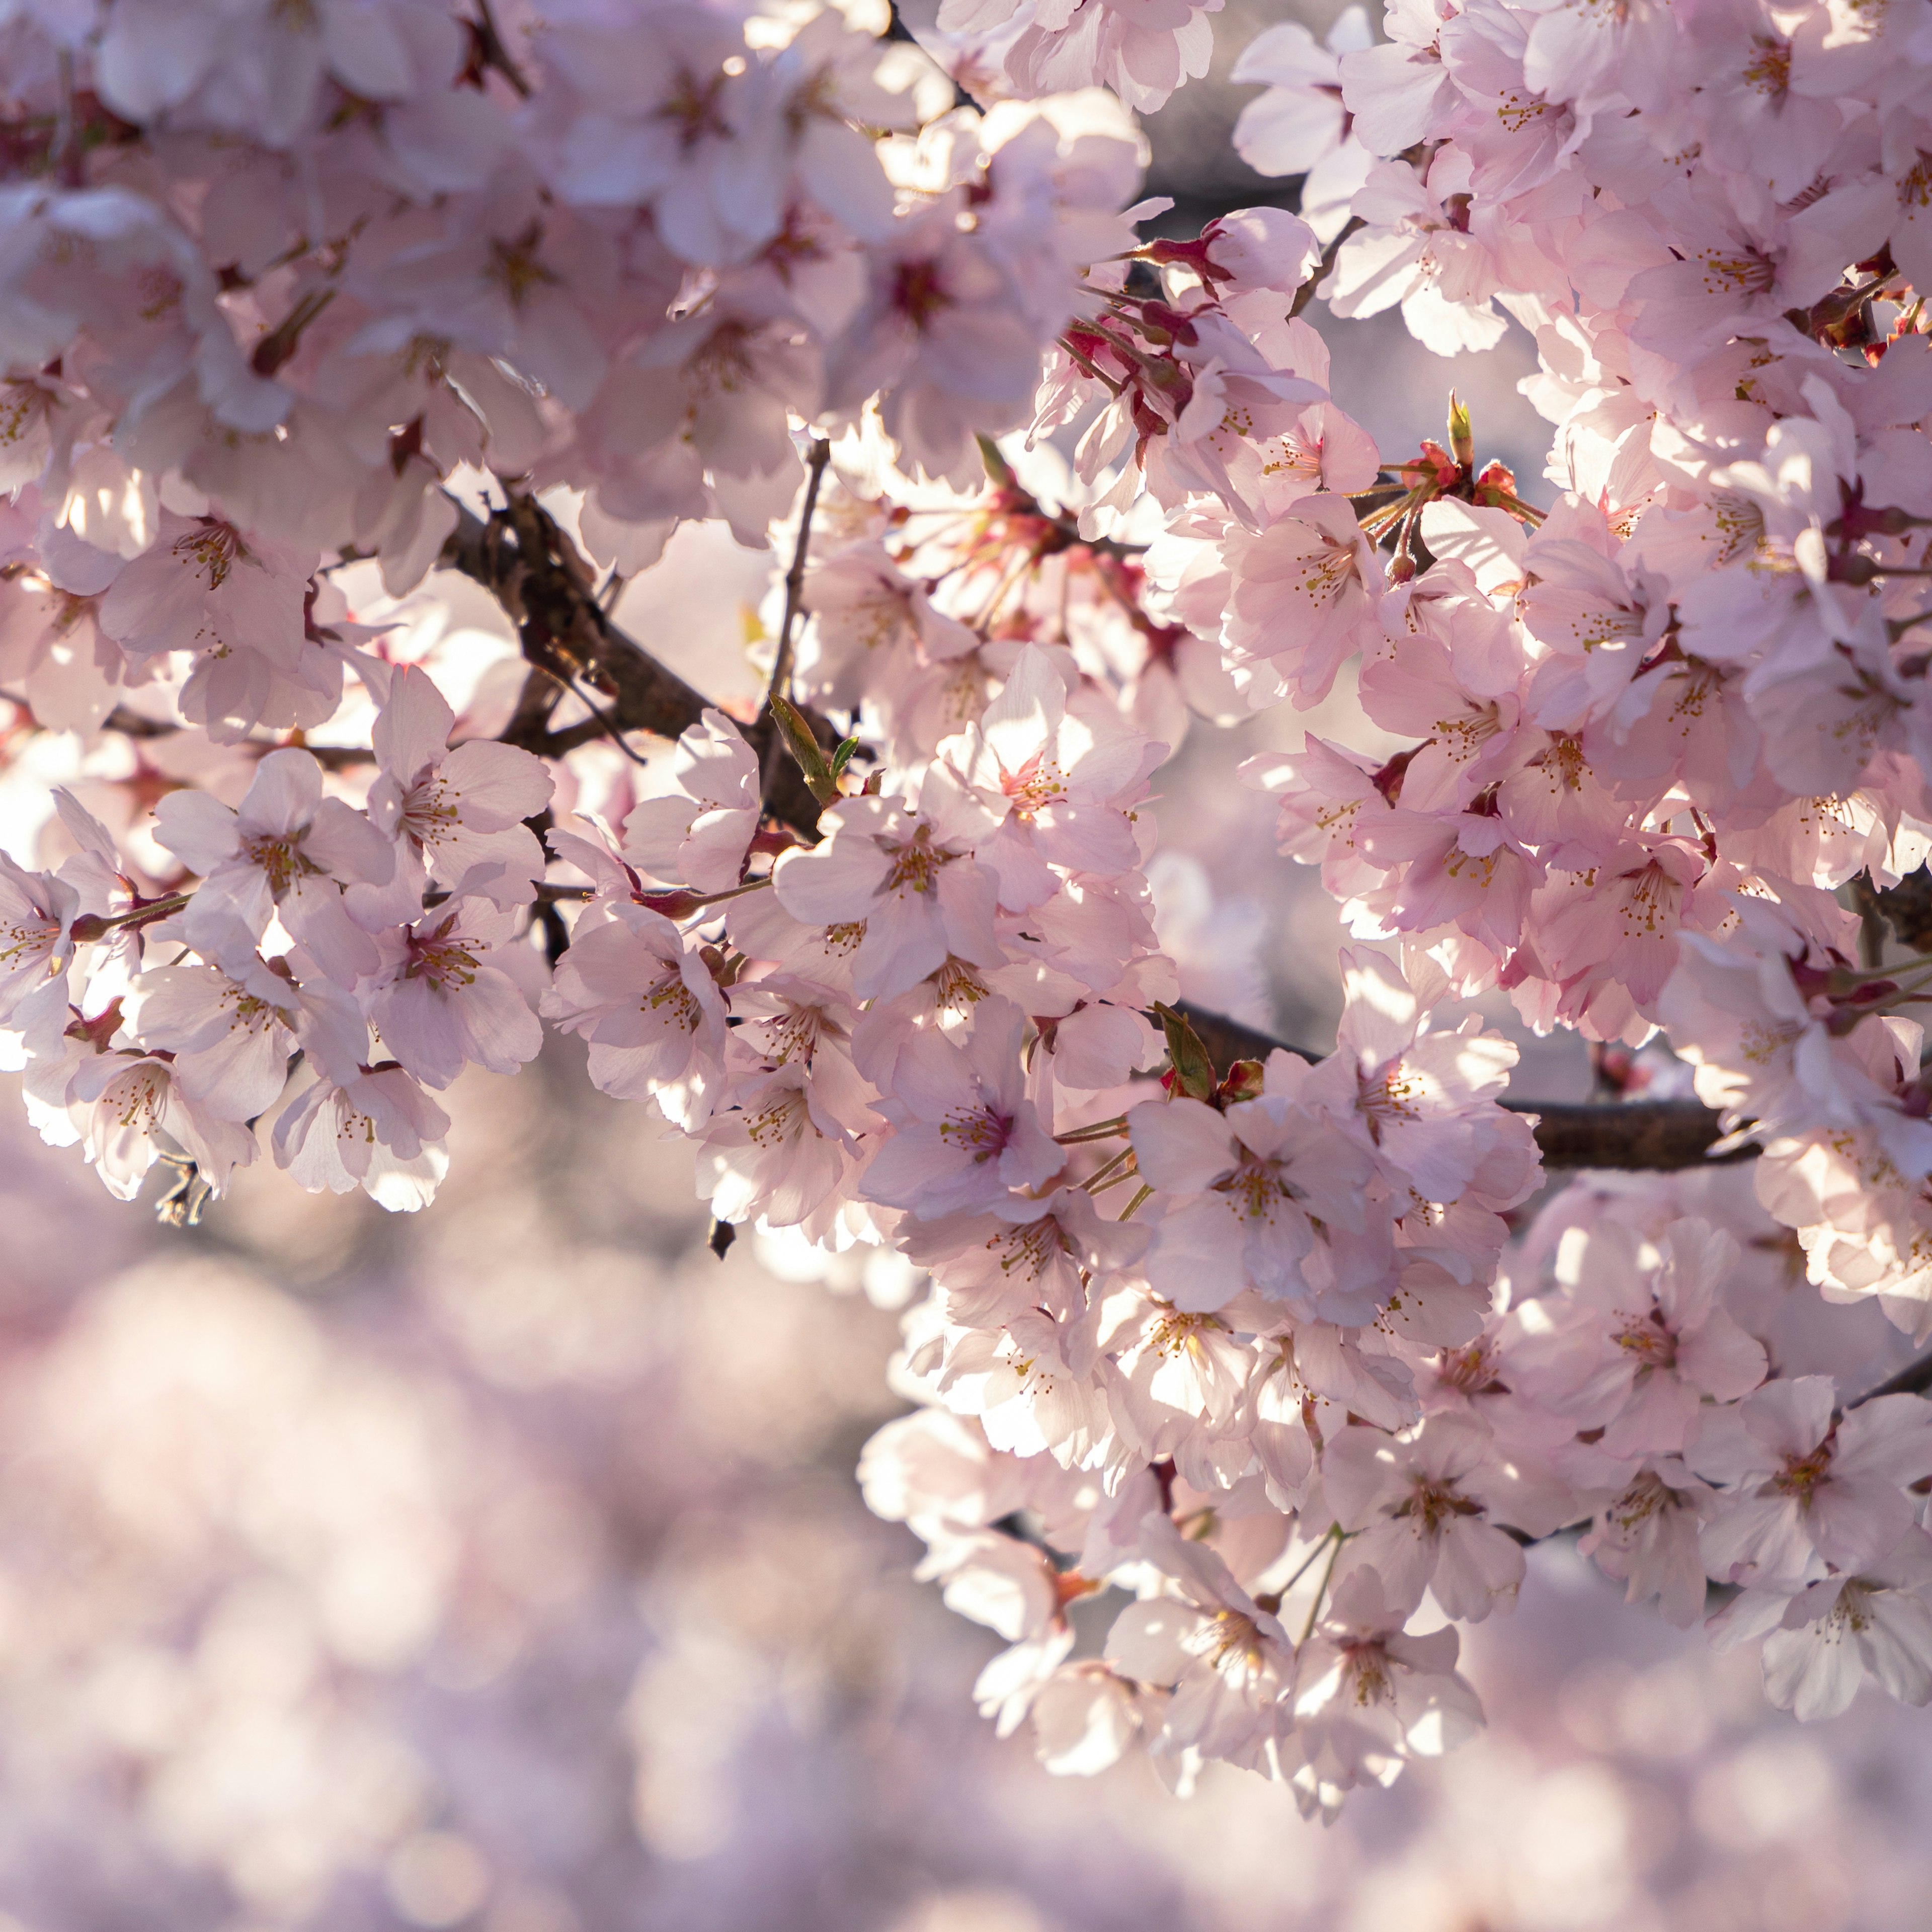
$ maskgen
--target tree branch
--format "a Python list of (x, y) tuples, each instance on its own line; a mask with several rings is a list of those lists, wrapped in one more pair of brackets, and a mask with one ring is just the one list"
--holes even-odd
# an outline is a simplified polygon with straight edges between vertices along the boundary
[(1842, 1406), (1846, 1412), (1880, 1397), (1900, 1394), (1922, 1394), (1932, 1388), (1932, 1353), (1928, 1353), (1895, 1372), (1892, 1376)]
[[(608, 695), (610, 723), (672, 740), (700, 720), (707, 700), (614, 625), (597, 601), (591, 572), (568, 538), (532, 497), (519, 496), (486, 522), (463, 506), (441, 560), (489, 589), (518, 625), (524, 656), (555, 685), (533, 676), (506, 739), (551, 757), (586, 741), (602, 728), (595, 722), (553, 731), (548, 722), (555, 695), (572, 680), (583, 676)], [(1671, 1170), (1701, 1164), (1723, 1134), (1717, 1112), (1690, 1102), (1539, 1106), (1504, 1101), (1511, 1110), (1537, 1117), (1536, 1138), (1547, 1167)], [(744, 734), (772, 774), (769, 812), (808, 841), (816, 841), (820, 808), (793, 758), (771, 754), (775, 727), (768, 709)], [(1312, 1061), (1319, 1056), (1218, 1015), (1183, 1008), (1218, 1067), (1241, 1058), (1262, 1059), (1280, 1047)], [(830, 750), (832, 735), (807, 712), (814, 733)], [(1749, 1157), (1746, 1149), (1714, 1157), (1730, 1160)]]
[(802, 590), (810, 549), (812, 520), (830, 453), (830, 440), (822, 437), (813, 438), (807, 465), (807, 476), (794, 555), (784, 579), (785, 596), (779, 635), (766, 698), (767, 708), (773, 694), (790, 699), (791, 671), (796, 629), (803, 613)]
[(1366, 225), (1361, 218), (1352, 215), (1340, 232), (1335, 236), (1322, 251), (1316, 271), (1297, 292), (1289, 311), (1291, 317), (1300, 316), (1314, 298), (1334, 268), (1341, 248), (1352, 236)]
[[(551, 730), (548, 720), (556, 697), (573, 679), (582, 678), (605, 698), (609, 722), (624, 731), (640, 731), (672, 741), (699, 722), (710, 701), (614, 625), (598, 603), (591, 572), (564, 532), (532, 497), (519, 495), (486, 521), (459, 503), (457, 523), (440, 560), (489, 590), (517, 626), (524, 657), (555, 685), (534, 678), (505, 737), (540, 755), (555, 757), (600, 734), (599, 722)], [(808, 841), (815, 841), (820, 808), (792, 760), (776, 758), (766, 809)], [(768, 715), (742, 730), (764, 762), (774, 730)], [(813, 718), (814, 729), (830, 741), (830, 734)]]
[[(1546, 1167), (1555, 1169), (1589, 1168), (1663, 1171), (1750, 1157), (1754, 1150), (1745, 1148), (1710, 1157), (1708, 1150), (1723, 1136), (1719, 1114), (1694, 1102), (1645, 1102), (1598, 1104), (1533, 1103), (1504, 1100), (1507, 1109), (1536, 1118), (1536, 1139)], [(1184, 1004), (1183, 1011), (1219, 1070), (1239, 1059), (1262, 1060), (1280, 1048), (1312, 1064), (1322, 1056), (1220, 1016)]]
[(772, 668), (759, 720), (766, 726), (770, 737), (760, 754), (760, 797), (770, 800), (783, 768), (790, 766), (775, 711), (782, 706), (792, 704), (791, 680), (796, 633), (803, 615), (802, 592), (810, 551), (813, 518), (831, 450), (829, 439), (814, 436), (811, 443), (806, 482), (793, 556), (784, 578), (784, 602)]

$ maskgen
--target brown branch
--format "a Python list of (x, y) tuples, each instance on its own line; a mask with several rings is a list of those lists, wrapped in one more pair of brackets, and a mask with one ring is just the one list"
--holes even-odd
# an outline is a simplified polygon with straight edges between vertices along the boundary
[[(568, 538), (532, 496), (518, 495), (485, 521), (463, 506), (440, 560), (488, 589), (517, 626), (524, 656), (554, 683), (543, 686), (533, 676), (505, 738), (541, 755), (554, 757), (601, 734), (600, 722), (552, 730), (548, 721), (563, 686), (580, 678), (604, 699), (608, 720), (618, 728), (673, 740), (698, 723), (710, 701), (616, 626), (598, 601), (593, 574)], [(773, 817), (809, 841), (816, 839), (819, 808), (792, 760), (780, 758), (776, 766), (767, 808)], [(743, 734), (764, 760), (773, 731), (770, 718), (763, 716)]]
[(1006, 500), (1000, 507), (1005, 514), (1037, 523), (1044, 527), (1031, 560), (1035, 564), (1072, 549), (1083, 549), (1097, 556), (1125, 561), (1144, 556), (1148, 545), (1081, 536), (1077, 515), (1063, 511), (1052, 511), (1022, 484), (992, 437), (980, 434), (975, 437), (988, 479)]
[[(117, 704), (100, 722), (100, 730), (113, 731), (135, 741), (148, 741), (178, 735), (183, 728), (169, 722), (148, 718), (124, 705)], [(352, 770), (376, 763), (374, 751), (359, 747), (314, 744), (300, 740), (297, 748), (305, 750), (327, 769), (334, 771)], [(254, 738), (241, 740), (238, 749), (265, 755), (284, 746)], [(0, 696), (32, 712), (26, 700), (0, 692)]]
[[(1878, 920), (1888, 924), (1898, 943), (1918, 952), (1932, 952), (1932, 872), (1923, 866), (1895, 886), (1882, 890), (1874, 887), (1868, 872), (1858, 873), (1850, 883), (1851, 896), (1869, 934)], [(1882, 964), (1882, 953), (1864, 960), (1869, 968)], [(1882, 946), (1882, 930), (1874, 934)]]
[(777, 647), (766, 697), (767, 707), (772, 694), (790, 698), (790, 680), (796, 631), (803, 614), (802, 589), (809, 553), (812, 521), (830, 454), (830, 442), (825, 438), (813, 438), (807, 465), (807, 476), (793, 558), (784, 578), (785, 598)]
[(1922, 1394), (1932, 1388), (1932, 1352), (1906, 1365), (1865, 1393), (1843, 1404), (1843, 1412), (1848, 1412), (1876, 1399), (1898, 1394)]
[(1342, 245), (1366, 224), (1361, 217), (1352, 216), (1342, 230), (1323, 250), (1318, 267), (1308, 281), (1297, 291), (1289, 311), (1291, 318), (1300, 316), (1312, 302), (1322, 285), (1333, 270)]
[(761, 754), (761, 796), (767, 801), (772, 796), (780, 767), (788, 762), (773, 714), (776, 701), (791, 702), (791, 677), (796, 631), (803, 614), (802, 592), (810, 548), (813, 519), (830, 454), (830, 440), (818, 436), (812, 439), (793, 557), (784, 578), (784, 602), (774, 660), (760, 720), (769, 728), (769, 740)]
[[(1667, 1170), (1751, 1157), (1755, 1150), (1745, 1148), (1712, 1157), (1708, 1151), (1723, 1136), (1719, 1114), (1694, 1102), (1642, 1102), (1598, 1104), (1534, 1103), (1504, 1100), (1505, 1108), (1534, 1118), (1537, 1142), (1546, 1166), (1552, 1169)], [(1238, 1059), (1262, 1060), (1278, 1048), (1313, 1063), (1322, 1057), (1221, 1016), (1184, 1005), (1182, 1010), (1219, 1069)]]
[(467, 27), (472, 43), (468, 60), (460, 80), (481, 88), (486, 73), (495, 71), (505, 79), (520, 98), (528, 99), (532, 93), (531, 86), (507, 46), (494, 16), (490, 0), (478, 0), (478, 19), (462, 23)]

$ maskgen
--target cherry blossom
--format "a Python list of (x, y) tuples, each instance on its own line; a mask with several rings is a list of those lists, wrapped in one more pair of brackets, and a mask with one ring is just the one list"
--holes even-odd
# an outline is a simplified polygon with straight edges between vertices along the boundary
[[(383, 769), (369, 793), (370, 820), (398, 842), (398, 860), (393, 885), (383, 902), (400, 923), (419, 910), (426, 880), (449, 889), (469, 880), (503, 907), (527, 902), (532, 883), (544, 870), (544, 854), (523, 822), (542, 811), (549, 801), (552, 782), (539, 760), (514, 747), (475, 740), (449, 748), (455, 714), (425, 674), (412, 667), (403, 667), (393, 676), (370, 740)], [(359, 896), (351, 903), (364, 910), (368, 902)]]
[(1274, 1743), (1271, 1708), (1280, 1697), (1292, 1659), (1287, 1635), (1275, 1616), (1260, 1609), (1211, 1551), (1185, 1542), (1166, 1519), (1156, 1517), (1142, 1526), (1142, 1544), (1150, 1562), (1174, 1590), (1128, 1606), (1116, 1619), (1108, 1640), (1108, 1660), (1117, 1670), (1140, 1682), (1173, 1688), (1175, 1696), (1164, 1713), (1161, 1748), (1256, 1766), (1268, 1760)]
[(360, 991), (369, 1018), (389, 1052), (407, 1071), (430, 1087), (446, 1088), (471, 1061), (502, 1073), (514, 1072), (541, 1050), (542, 1029), (514, 979), (492, 960), (512, 937), (516, 920), (481, 898), (464, 897), (451, 901), (385, 938), (385, 955)]
[(604, 1090), (625, 1098), (656, 1097), (668, 1117), (688, 1127), (700, 1124), (716, 1101), (724, 1034), (724, 1009), (716, 982), (703, 958), (693, 952), (669, 920), (642, 905), (618, 901), (610, 905), (610, 916), (580, 934), (560, 962), (554, 983), (542, 1000), (544, 1017), (589, 1040), (590, 1078)]
[(64, 1084), (64, 1112), (88, 1159), (112, 1194), (124, 1201), (134, 1198), (154, 1162), (173, 1152), (185, 1155), (218, 1189), (236, 1166), (252, 1163), (257, 1149), (254, 1137), (244, 1127), (221, 1118), (188, 1098), (166, 1060), (130, 1052), (112, 1051), (83, 1056)]
[(312, 754), (289, 748), (264, 757), (238, 806), (230, 808), (208, 793), (188, 789), (169, 794), (156, 808), (157, 839), (202, 877), (203, 883), (182, 919), (182, 934), (193, 944), (220, 944), (230, 922), (238, 921), (258, 940), (274, 916), (311, 952), (322, 971), (347, 986), (378, 966), (376, 946), (351, 919), (341, 888), (346, 884), (384, 883), (394, 870), (394, 854), (374, 824), (340, 799), (324, 796), (322, 768)]
[(415, 1211), (432, 1199), (448, 1165), (442, 1142), (449, 1127), (449, 1118), (404, 1067), (392, 1060), (356, 1067), (338, 1077), (325, 1074), (308, 1085), (276, 1120), (272, 1142), (276, 1163), (309, 1192), (347, 1192), (359, 1186), (380, 1204), (394, 1211)]
[(1223, 1114), (1189, 1097), (1143, 1102), (1130, 1118), (1138, 1171), (1150, 1184), (1176, 1197), (1156, 1227), (1146, 1264), (1150, 1285), (1179, 1307), (1208, 1312), (1223, 1305), (1247, 1285), (1311, 1315), (1324, 1308), (1341, 1317), (1378, 1285), (1390, 1259), (1385, 1216), (1376, 1219), (1364, 1194), (1371, 1165), (1365, 1155), (1335, 1135), (1318, 1115), (1280, 1094), (1238, 1102)]
[(1663, 1616), (1672, 1623), (1688, 1628), (1702, 1616), (1707, 1594), (1706, 1572), (1699, 1544), (1699, 1526), (1708, 1510), (1710, 1490), (1678, 1462), (1665, 1459), (1646, 1466), (1630, 1486), (1600, 1510), (1592, 1529), (1580, 1546), (1608, 1575), (1627, 1582), (1626, 1601), (1635, 1604), (1656, 1598)]
[(1482, 1722), (1481, 1706), (1473, 1689), (1454, 1670), (1460, 1642), (1453, 1626), (1421, 1636), (1405, 1632), (1406, 1611), (1386, 1606), (1378, 1576), (1366, 1566), (1354, 1569), (1336, 1588), (1331, 1611), (1298, 1650), (1293, 1695), (1294, 1732), (1289, 1744), (1297, 1762), (1290, 1779), (1304, 1813), (1334, 1816), (1346, 1792), (1364, 1780), (1390, 1783), (1411, 1756), (1437, 1756), (1472, 1735)]
[(761, 775), (756, 754), (722, 713), (707, 710), (700, 726), (681, 735), (673, 769), (677, 792), (644, 800), (632, 811), (624, 826), (626, 854), (638, 866), (655, 877), (705, 892), (728, 890), (739, 883), (747, 848), (758, 827)]
[[(0, 208), (0, 1048), (44, 1136), (185, 1222), (267, 1147), (290, 1181), (412, 1211), (435, 1197), (471, 1070), (512, 1074), (565, 1032), (604, 1095), (650, 1103), (691, 1148), (714, 1220), (901, 1309), (892, 1420), (865, 1453), (866, 1493), (927, 1546), (921, 1574), (1006, 1642), (973, 1694), (1056, 1771), (1096, 1774), (1138, 1748), (1178, 1791), (1222, 1760), (1286, 1784), (1311, 1816), (1479, 1724), (1454, 1634), (1534, 1587), (1522, 1545), (1569, 1530), (1636, 1606), (1763, 1648), (1769, 1696), (1807, 1720), (1842, 1709), (1864, 1676), (1928, 1701), (1923, 1484), (1932, 1473), (1932, 1084), (1923, 1070), (1932, 450), (1924, 9), (1414, 0), (1265, 30), (1239, 59), (1240, 154), (1300, 188), (1300, 206), (1219, 209), (1192, 235), (1139, 191), (1146, 115), (1208, 67), (1214, 6), (1183, 0), (948, 0), (920, 46), (850, 8), (532, 4), (505, 25), (436, 0), (117, 5), (92, 24), (14, 9)], [(1488, 351), (1516, 324), (1547, 456), (1512, 468), (1468, 406), (1384, 435), (1406, 392), (1347, 394), (1350, 331), (1393, 313), (1433, 356)], [(1267, 814), (1344, 932), (1335, 1051), (1243, 1039), (1290, 994), (1312, 1016), (1303, 917), (1274, 933), (1256, 829)], [(1097, 1656), (1078, 1606), (1114, 1588), (1132, 1597)], [(1676, 1169), (1544, 1172), (1543, 1161), (1657, 1160)], [(1234, 786), (1219, 732), (1255, 716)]]
[(1514, 1596), (1525, 1574), (1522, 1550), (1496, 1521), (1541, 1534), (1556, 1527), (1571, 1508), (1563, 1486), (1542, 1472), (1517, 1465), (1492, 1443), (1486, 1428), (1473, 1418), (1445, 1415), (1432, 1418), (1406, 1443), (1370, 1429), (1345, 1430), (1325, 1447), (1322, 1460), (1324, 1492), (1342, 1528), (1356, 1534), (1346, 1550), (1346, 1574), (1372, 1568), (1390, 1601), (1414, 1606), (1427, 1588), (1452, 1617), (1478, 1622)]
[(1724, 1432), (1708, 1424), (1690, 1460), (1697, 1472), (1728, 1486), (1702, 1533), (1702, 1547), (1706, 1563), (1723, 1580), (1795, 1588), (1810, 1581), (1820, 1562), (1854, 1570), (1889, 1553), (1912, 1526), (1914, 1513), (1901, 1486), (1932, 1472), (1932, 1430), (1926, 1406), (1912, 1397), (1882, 1397), (1838, 1420), (1832, 1414), (1834, 1390), (1830, 1377), (1810, 1376), (1769, 1383), (1726, 1415)]
[(1793, 1598), (1765, 1647), (1766, 1691), (1772, 1702), (1806, 1722), (1836, 1715), (1849, 1705), (1864, 1676), (1874, 1678), (1899, 1702), (1918, 1706), (1932, 1700), (1932, 1608), (1924, 1593), (1932, 1577), (1932, 1550), (1923, 1531), (1913, 1530), (1888, 1556), (1858, 1571), (1810, 1585)]
[(934, 766), (923, 780), (915, 810), (870, 796), (847, 800), (832, 808), (830, 833), (819, 846), (783, 855), (774, 871), (772, 890), (785, 910), (808, 925), (863, 928), (853, 961), (854, 988), (861, 998), (888, 998), (906, 992), (952, 957), (984, 968), (998, 967), (1004, 959), (992, 922), (998, 888), (995, 876), (974, 860), (974, 849), (994, 830), (998, 817), (943, 766)]
[(1340, 14), (1322, 44), (1298, 22), (1283, 22), (1266, 29), (1243, 51), (1231, 74), (1233, 81), (1267, 82), (1267, 90), (1245, 106), (1232, 133), (1234, 147), (1249, 165), (1264, 175), (1303, 176), (1300, 210), (1326, 242), (1346, 220), (1349, 200), (1362, 184), (1372, 158), (1352, 135), (1351, 113), (1344, 104), (1340, 67), (1343, 58), (1369, 49), (1374, 38), (1365, 10), (1352, 5)]
[(897, 1130), (875, 1153), (863, 1186), (868, 1197), (925, 1218), (994, 1209), (1011, 1189), (1036, 1189), (1059, 1172), (1066, 1156), (1039, 1124), (1034, 1106), (1024, 1096), (1017, 1049), (1024, 1016), (1006, 1001), (983, 1002), (976, 1012), (971, 1038), (963, 1049), (932, 1034), (916, 1036), (898, 1056), (894, 1070), (894, 1094), (884, 1108)]

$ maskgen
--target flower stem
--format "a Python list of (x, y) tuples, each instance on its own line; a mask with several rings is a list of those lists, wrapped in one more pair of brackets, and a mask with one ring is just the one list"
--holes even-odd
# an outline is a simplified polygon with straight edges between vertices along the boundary
[(1334, 1540), (1328, 1564), (1313, 1600), (1300, 1640), (1304, 1645), (1308, 1641), (1316, 1625), (1324, 1604), (1342, 1546), (1346, 1538), (1338, 1522), (1330, 1532)]
[(139, 905), (118, 914), (106, 915), (86, 914), (75, 920), (69, 928), (70, 936), (78, 943), (90, 943), (98, 940), (114, 929), (131, 927), (169, 916), (186, 907), (193, 895), (187, 892), (176, 892)]

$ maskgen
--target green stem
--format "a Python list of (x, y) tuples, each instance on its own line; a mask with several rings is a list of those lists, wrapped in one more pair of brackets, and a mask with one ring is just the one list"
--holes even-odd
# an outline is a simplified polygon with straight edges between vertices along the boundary
[(79, 943), (92, 943), (103, 938), (111, 931), (160, 920), (187, 907), (193, 894), (179, 892), (113, 915), (84, 915), (72, 922), (69, 935)]
[[(1133, 1156), (1134, 1150), (1130, 1147), (1121, 1150), (1109, 1159), (1081, 1185), (1082, 1190), (1094, 1194), (1103, 1190), (1103, 1185), (1113, 1185), (1105, 1178)], [(1128, 1178), (1125, 1174), (1114, 1175), (1115, 1180), (1124, 1180)]]
[(1310, 1553), (1285, 1582), (1277, 1595), (1283, 1599), (1319, 1558), (1330, 1538), (1340, 1532), (1340, 1525), (1331, 1523), (1330, 1527), (1316, 1543)]
[(1322, 1608), (1346, 1535), (1337, 1523), (1330, 1532), (1334, 1540), (1328, 1563), (1310, 1610), (1300, 1641), (1304, 1645), (1310, 1640)]

